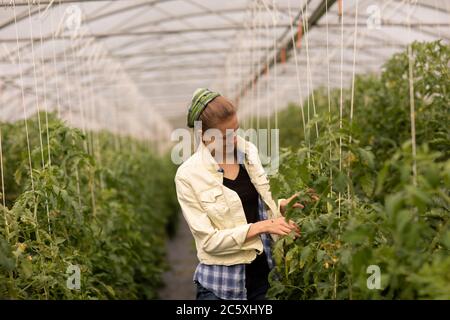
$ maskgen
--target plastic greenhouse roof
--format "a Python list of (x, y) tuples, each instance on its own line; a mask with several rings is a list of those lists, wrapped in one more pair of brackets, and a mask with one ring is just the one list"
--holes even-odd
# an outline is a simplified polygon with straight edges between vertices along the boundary
[[(365, 0), (276, 0), (245, 1), (241, 0), (162, 0), (82, 1), (70, 0), (36, 1), (2, 1), (0, 12), (0, 77), (1, 121), (14, 121), (43, 109), (54, 110), (74, 125), (97, 129), (103, 128), (151, 139), (169, 139), (173, 127), (185, 126), (185, 117), (192, 94), (197, 87), (206, 87), (218, 91), (239, 105), (239, 115), (266, 114), (285, 107), (289, 101), (300, 102), (313, 88), (329, 85), (338, 88), (342, 84), (347, 86), (355, 73), (380, 72), (383, 62), (394, 53), (403, 50), (413, 39), (426, 41), (440, 39), (447, 43), (450, 38), (450, 0), (385, 0), (381, 1)], [(330, 79), (328, 83), (328, 64), (330, 68)]]

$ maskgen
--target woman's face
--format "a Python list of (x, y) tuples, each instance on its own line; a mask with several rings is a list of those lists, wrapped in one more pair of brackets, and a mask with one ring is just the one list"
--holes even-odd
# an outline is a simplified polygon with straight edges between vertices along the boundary
[[(237, 115), (233, 115), (233, 116), (226, 120), (216, 125), (216, 129), (220, 130), (221, 136), (218, 140), (216, 144), (216, 136), (214, 135), (212, 141), (205, 142), (211, 150), (214, 149), (216, 155), (221, 153), (225, 155), (229, 155), (234, 153), (237, 145), (237, 138), (236, 133), (239, 128), (239, 124), (238, 120)], [(210, 144), (213, 143), (213, 145)]]

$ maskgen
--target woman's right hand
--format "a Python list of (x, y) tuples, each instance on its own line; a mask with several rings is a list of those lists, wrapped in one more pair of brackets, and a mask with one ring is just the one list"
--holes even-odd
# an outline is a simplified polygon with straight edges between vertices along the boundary
[(300, 236), (300, 229), (298, 225), (293, 221), (292, 220), (286, 221), (286, 217), (278, 217), (280, 218), (269, 219), (264, 221), (265, 223), (265, 232), (272, 234), (280, 235), (282, 236), (287, 235), (293, 231), (294, 231), (297, 236)]
[(292, 220), (286, 221), (285, 217), (280, 217), (278, 218), (270, 219), (257, 222), (251, 225), (246, 238), (251, 238), (255, 236), (263, 233), (267, 233), (279, 235), (283, 236), (288, 234), (294, 231), (297, 237), (300, 236), (300, 229), (296, 223)]

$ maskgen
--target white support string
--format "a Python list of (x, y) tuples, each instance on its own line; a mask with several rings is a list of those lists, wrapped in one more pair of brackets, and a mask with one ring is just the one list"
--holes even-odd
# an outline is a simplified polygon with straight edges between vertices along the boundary
[[(240, 84), (241, 84), (243, 80), (242, 63), (242, 56), (243, 52), (242, 47), (242, 33), (238, 36), (240, 37), (238, 42), (239, 44), (237, 53), (238, 69), (238, 77), (237, 86), (235, 86), (236, 91), (236, 95), (235, 96), (237, 97), (238, 101), (236, 101), (237, 106), (240, 110), (240, 105), (242, 97), (239, 96), (240, 90)], [(244, 31), (247, 32), (247, 31), (248, 30)]]
[[(342, 2), (338, 2), (339, 8), (338, 13), (340, 17), (341, 25), (341, 61), (340, 84), (340, 89), (339, 122), (339, 129), (342, 130), (343, 122), (342, 124), (343, 114), (343, 72), (344, 40), (344, 11)], [(341, 219), (341, 191), (338, 194), (338, 226), (339, 230), (338, 235), (338, 239), (340, 239)], [(339, 171), (342, 171), (342, 134), (340, 131), (339, 140)], [(336, 299), (337, 295), (337, 273), (335, 269), (334, 274), (333, 299)]]
[[(72, 103), (71, 91), (70, 89), (66, 87), (65, 94), (65, 100), (67, 101), (68, 109), (68, 115), (71, 123), (73, 124)], [(71, 83), (69, 76), (69, 73), (67, 59), (66, 49), (65, 46), (62, 50), (63, 54), (64, 76), (65, 75), (66, 84)], [(78, 204), (81, 209), (81, 194), (79, 174), (78, 170), (78, 166), (77, 165), (75, 172), (76, 184), (78, 200)], [(61, 27), (63, 23), (62, 19), (60, 22), (59, 30), (57, 32), (59, 35), (63, 31)], [(61, 4), (61, 0), (59, 0), (59, 8), (62, 8)], [(65, 13), (62, 14), (63, 19), (65, 18)], [(76, 142), (72, 141), (72, 145)]]
[[(271, 129), (271, 118), (272, 114), (271, 101), (271, 95), (269, 94), (270, 88), (270, 73), (266, 68), (266, 74), (264, 75), (264, 79), (266, 91), (266, 123), (268, 131), (269, 133)], [(268, 66), (270, 62), (270, 40), (269, 25), (267, 19), (265, 19), (265, 37), (266, 35), (265, 47), (266, 49), (264, 53), (266, 57), (266, 66)], [(266, 10), (267, 10), (267, 6), (265, 5), (266, 6)]]
[(30, 34), (31, 52), (33, 71), (34, 84), (35, 96), (37, 112), (37, 121), (39, 133), (39, 140), (41, 156), (41, 164), (43, 169), (45, 167), (45, 163), (43, 146), (41, 122), (40, 113), (41, 109), (40, 108), (40, 102), (38, 90), (38, 83), (36, 67), (35, 55), (33, 35), (33, 30), (31, 12), (31, 7), (30, 0), (26, 0), (28, 1), (28, 12), (29, 28)]
[(413, 186), (417, 186), (417, 175), (416, 152), (416, 141), (415, 118), (415, 111), (414, 88), (414, 75), (413, 70), (414, 60), (411, 42), (411, 24), (410, 26), (411, 5), (408, 1), (408, 10), (407, 19), (409, 39), (408, 48), (408, 75), (409, 89), (410, 111), (411, 137), (412, 147), (412, 180)]
[[(118, 101), (119, 101), (118, 97), (117, 90), (113, 90), (113, 94), (115, 98), (114, 101), (114, 114), (116, 130), (118, 132), (120, 132), (118, 118), (118, 110), (119, 106)], [(116, 136), (115, 140), (116, 150), (120, 150), (121, 146), (119, 137)], [(115, 75), (114, 76), (115, 78)]]
[(294, 36), (293, 22), (291, 10), (290, 0), (288, 0), (288, 9), (290, 25), (291, 34), (291, 38), (293, 46), (293, 50), (295, 65), (297, 85), (297, 89), (299, 96), (298, 98), (301, 111), (302, 122), (303, 126), (304, 138), (306, 138), (306, 125), (304, 112), (303, 97), (301, 86), (300, 78), (299, 65), (298, 66), (297, 48)]
[[(94, 111), (96, 107), (96, 101), (94, 91), (94, 83), (93, 78), (94, 74), (92, 70), (93, 60), (98, 66), (100, 63), (99, 48), (95, 43), (89, 46), (90, 51), (85, 64), (84, 63), (85, 76), (88, 80), (87, 87), (87, 96), (90, 101), (86, 103), (89, 105), (89, 115), (90, 119), (96, 123), (100, 123), (100, 119), (96, 115)], [(89, 134), (90, 138), (91, 146), (91, 153), (100, 165), (102, 163), (101, 150), (99, 139), (99, 133), (92, 129)], [(100, 174), (100, 189), (103, 189), (103, 181), (102, 174)], [(118, 136), (119, 131), (116, 130), (117, 134), (114, 135), (114, 140), (117, 141), (119, 137)], [(116, 98), (113, 103), (116, 104)], [(115, 112), (113, 110), (113, 115)], [(95, 205), (94, 210), (95, 212)]]
[[(305, 43), (306, 51), (307, 73), (308, 95), (308, 122), (310, 121), (309, 116), (309, 100), (311, 96), (313, 112), (313, 116), (316, 116), (316, 112), (315, 99), (313, 79), (311, 70), (309, 50), (309, 25), (308, 6), (306, 6), (304, 13), (302, 8), (302, 15), (305, 28)], [(319, 133), (318, 124), (316, 120), (315, 124), (316, 136), (317, 139), (319, 137)]]
[[(77, 64), (78, 68), (74, 68), (73, 76), (74, 74), (74, 81), (77, 85), (76, 89), (78, 98), (78, 111), (81, 115), (81, 128), (83, 135), (87, 137), (86, 127), (85, 122), (85, 97), (84, 93), (85, 91), (82, 86), (83, 72), (83, 62), (81, 59), (77, 59), (77, 55), (75, 51), (75, 47), (83, 43), (82, 33), (79, 30), (72, 39), (70, 48), (73, 61)], [(88, 143), (87, 139), (83, 139), (83, 146), (85, 151), (88, 152)], [(81, 51), (77, 50), (78, 54)], [(78, 69), (78, 74), (76, 73)]]
[[(310, 103), (311, 91), (309, 77), (310, 79), (309, 72), (308, 74), (310, 64), (309, 63), (309, 58), (308, 51), (306, 51), (307, 73), (306, 79), (306, 83), (307, 113), (306, 119), (307, 129), (305, 137), (307, 141), (308, 149), (307, 153), (308, 163), (308, 167), (310, 167), (311, 142), (310, 127), (309, 125), (310, 121)], [(303, 35), (308, 32), (307, 31), (307, 16), (306, 18), (307, 13), (304, 12), (302, 5), (300, 5), (301, 17), (301, 21), (302, 35)], [(305, 45), (307, 42), (307, 38), (303, 36), (302, 37), (302, 42), (304, 38), (305, 40)], [(305, 32), (302, 32), (304, 28)], [(307, 9), (307, 4), (306, 7)]]
[(255, 63), (256, 58), (255, 55), (255, 35), (256, 27), (255, 23), (256, 19), (256, 2), (252, 5), (251, 11), (251, 20), (252, 24), (251, 31), (251, 70), (250, 74), (252, 83), (251, 84), (251, 94), (250, 115), (250, 126), (252, 129), (253, 125), (253, 121), (255, 105), (255, 83), (253, 79), (253, 76), (257, 69), (256, 70)]
[[(28, 15), (30, 31), (31, 53), (32, 57), (33, 69), (34, 86), (35, 90), (35, 96), (37, 111), (37, 118), (38, 124), (40, 149), (41, 153), (42, 169), (46, 168), (45, 167), (45, 161), (42, 134), (41, 120), (40, 113), (40, 101), (38, 89), (38, 78), (36, 68), (36, 63), (33, 37), (32, 26), (31, 7), (30, 0), (28, 0)], [(46, 191), (44, 191), (44, 198), (47, 217), (47, 221), (49, 233), (50, 235), (51, 233), (50, 216), (49, 211), (48, 200), (48, 196)], [(43, 41), (42, 38), (42, 32), (40, 12), (40, 3), (38, 3), (39, 28), (41, 32), (40, 31), (41, 53), (43, 49), (42, 46)], [(45, 78), (43, 81), (44, 87), (44, 93), (43, 91), (44, 99), (44, 105), (46, 102), (46, 91)], [(46, 283), (43, 287), (45, 296), (48, 300), (48, 289)], [(44, 64), (41, 66), (42, 70), (42, 75), (44, 79), (45, 77), (45, 68)], [(43, 262), (41, 258), (40, 262), (43, 272), (43, 276), (45, 276), (45, 268), (43, 268)], [(36, 207), (34, 211), (37, 226), (39, 223), (36, 211)], [(46, 120), (47, 126), (47, 137), (48, 135), (48, 122), (47, 113), (45, 113)], [(50, 160), (50, 147), (48, 143), (48, 148), (49, 158)], [(45, 110), (46, 112), (46, 106), (44, 106)], [(38, 231), (35, 232), (38, 234)]]
[[(38, 5), (39, 29), (39, 34), (41, 50), (41, 64), (43, 91), (43, 96), (45, 116), (46, 135), (47, 135), (48, 163), (49, 167), (51, 164), (51, 153), (49, 132), (48, 117), (47, 94), (46, 77), (43, 48), (42, 22), (41, 10), (40, 2)], [(49, 234), (51, 233), (51, 228), (49, 208), (47, 193), (45, 190), (45, 203), (47, 218), (47, 222), (48, 226)], [(43, 169), (45, 164), (44, 159), (44, 153), (42, 139), (42, 132), (40, 128), (39, 132), (41, 144), (41, 152), (43, 159)], [(35, 66), (34, 49), (32, 44), (33, 67), (35, 71)], [(36, 73), (34, 73), (35, 77), (35, 87), (37, 83)], [(40, 127), (40, 116), (38, 113), (39, 129)], [(36, 98), (38, 94), (36, 86)], [(31, 15), (30, 17), (30, 24), (31, 22)]]
[(334, 196), (333, 195), (333, 175), (331, 159), (332, 159), (332, 147), (331, 124), (331, 103), (330, 80), (330, 69), (329, 46), (329, 37), (328, 4), (328, 0), (325, 0), (326, 10), (325, 14), (326, 24), (326, 44), (327, 66), (327, 89), (328, 111), (328, 122), (329, 144), (329, 160), (330, 164), (329, 168), (330, 182), (330, 197)]
[[(1, 180), (1, 188), (2, 186), (1, 193), (3, 209), (4, 210), (6, 210), (6, 194), (4, 180), (4, 171), (3, 154), (2, 137), (2, 133), (1, 124), (0, 126), (0, 160)], [(9, 241), (9, 234), (10, 236), (9, 228), (9, 224), (7, 216), (5, 211), (4, 218), (5, 224), (6, 240)]]
[(273, 32), (273, 44), (274, 58), (273, 71), (274, 99), (274, 112), (271, 112), (271, 114), (274, 113), (275, 122), (274, 123), (274, 128), (277, 129), (278, 127), (278, 94), (277, 61), (277, 27), (278, 21), (276, 5), (276, 0), (273, 0), (272, 5), (272, 10)]
[[(62, 50), (63, 56), (62, 55), (63, 60), (64, 70), (64, 74), (65, 82), (67, 83), (71, 83), (70, 79), (69, 78), (69, 73), (67, 59), (66, 49), (65, 46)], [(66, 86), (65, 95), (65, 100), (67, 104), (68, 108), (68, 113), (70, 122), (73, 123), (72, 114), (72, 98), (70, 92)], [(59, 8), (61, 9), (61, 0), (59, 0), (59, 4), (60, 4)], [(60, 30), (59, 28), (58, 33), (58, 34), (62, 32), (61, 28)], [(64, 18), (64, 13), (63, 16)], [(66, 41), (65, 39), (64, 42)], [(65, 115), (65, 110), (64, 113)]]
[[(256, 5), (258, 9), (256, 21), (257, 21), (257, 27), (256, 29), (257, 31), (256, 40), (257, 38), (256, 47), (259, 47), (261, 42), (263, 41), (263, 36), (261, 30), (263, 24), (261, 10), (261, 6), (259, 2), (258, 0)], [(256, 98), (255, 103), (256, 111), (255, 109), (256, 119), (256, 128), (259, 129), (260, 127), (260, 116), (261, 86), (261, 82), (257, 80), (256, 85)], [(260, 62), (261, 60), (258, 53), (257, 61), (256, 70), (260, 70), (261, 67)]]
[[(352, 131), (351, 133), (353, 120), (354, 103), (355, 81), (355, 72), (356, 62), (357, 48), (358, 26), (358, 0), (354, 0), (356, 1), (355, 6), (355, 12), (354, 37), (353, 54), (352, 77), (351, 93), (350, 116), (350, 126), (349, 143), (351, 146), (352, 140)], [(350, 183), (347, 183), (347, 192), (348, 200), (349, 204), (351, 204), (351, 196)], [(351, 164), (349, 161), (347, 174), (349, 181), (351, 176)], [(351, 210), (353, 205), (350, 205), (348, 210)]]
[[(50, 20), (52, 43), (52, 53), (53, 67), (55, 71), (56, 71), (54, 75), (55, 83), (55, 87), (57, 102), (56, 100), (57, 106), (57, 115), (59, 119), (61, 116), (61, 100), (60, 96), (59, 79), (59, 72), (57, 68), (57, 58), (56, 53), (55, 38), (55, 34), (54, 29), (55, 30), (53, 14), (50, 14)], [(51, 3), (46, 9), (47, 10), (52, 5), (53, 1)]]
[[(272, 34), (270, 34), (269, 27), (269, 23), (266, 17), (265, 21), (266, 23), (266, 37), (267, 43), (266, 41), (267, 52), (265, 53), (267, 58), (265, 70), (266, 95), (268, 95), (267, 102), (268, 102), (267, 109), (267, 128), (269, 133), (272, 128), (272, 117), (276, 115), (275, 101), (276, 97), (275, 87), (271, 88), (274, 86), (275, 76), (275, 70), (271, 72), (269, 69), (269, 66), (271, 58), (274, 59), (270, 54), (271, 48), (273, 44), (270, 42), (276, 42), (274, 31), (272, 27)], [(263, 3), (265, 7), (267, 13), (272, 14), (272, 22), (273, 20), (273, 15), (272, 11), (264, 1)], [(274, 55), (276, 56), (276, 48), (272, 49)]]
[[(38, 5), (39, 28), (39, 33), (41, 52), (42, 83), (43, 87), (43, 96), (44, 104), (46, 133), (47, 137), (48, 161), (48, 165), (51, 165), (51, 156), (50, 139), (49, 135), (48, 112), (47, 89), (47, 80), (46, 69), (44, 59), (43, 41), (42, 26), (42, 21), (43, 15), (41, 15), (41, 7), (39, 3)], [(48, 222), (50, 227), (50, 221), (48, 221)], [(47, 206), (48, 208), (48, 203)]]
[(27, 144), (28, 159), (30, 172), (30, 180), (33, 193), (34, 193), (34, 184), (33, 171), (31, 157), (31, 150), (29, 137), (29, 133), (27, 119), (28, 117), (26, 104), (25, 99), (24, 86), (23, 73), (21, 61), (21, 49), (19, 43), (17, 19), (16, 9), (15, 2), (13, 2), (13, 8), (15, 31), (16, 40), (17, 54), (17, 65), (19, 69), (19, 73), (21, 93), (21, 99), (23, 112), (25, 129)]
[[(306, 67), (307, 71), (306, 72), (307, 76), (306, 77), (306, 81), (307, 101), (307, 123), (308, 125), (307, 130), (308, 148), (308, 152), (309, 154), (311, 149), (310, 136), (310, 128), (309, 124), (310, 120), (310, 101), (311, 91), (309, 77), (309, 62), (308, 55), (306, 55), (306, 63), (307, 61)], [(303, 34), (306, 33), (306, 25), (307, 27), (306, 15), (301, 6), (301, 11), (302, 27), (303, 27), (305, 31)], [(305, 35), (301, 38), (303, 39), (304, 37), (305, 41), (305, 45), (306, 43), (306, 35)]]
[[(88, 56), (85, 64), (83, 64), (85, 73), (84, 72), (84, 77), (89, 79), (89, 83), (87, 85), (87, 94), (89, 98), (89, 103), (86, 99), (86, 104), (89, 105), (89, 109), (91, 114), (91, 120), (92, 118), (92, 111), (95, 107), (93, 91), (92, 87), (93, 87), (92, 77), (91, 60), (94, 53), (92, 50), (92, 45), (88, 48), (91, 49)], [(95, 176), (92, 171), (90, 173), (90, 188), (92, 207), (93, 216), (95, 216), (97, 211), (96, 206), (96, 200), (95, 193), (96, 189)], [(95, 158), (98, 151), (99, 157), (99, 163), (101, 163), (101, 156), (100, 158), (101, 149), (98, 145), (98, 134), (96, 140), (96, 133), (91, 131), (89, 136), (92, 138), (91, 145), (91, 153)], [(100, 176), (100, 188), (102, 188), (102, 176)], [(97, 146), (95, 146), (95, 142), (97, 139)]]

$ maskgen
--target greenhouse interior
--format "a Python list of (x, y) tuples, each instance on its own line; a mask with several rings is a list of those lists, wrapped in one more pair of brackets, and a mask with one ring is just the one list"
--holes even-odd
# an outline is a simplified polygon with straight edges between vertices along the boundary
[[(450, 1), (446, 0), (91, 0), (0, 0), (0, 300), (429, 300), (450, 300)], [(207, 139), (207, 129), (214, 129), (228, 139), (230, 131), (236, 144), (208, 152), (221, 139)], [(220, 162), (217, 156), (223, 152), (238, 158), (240, 149), (246, 157), (243, 163)]]

